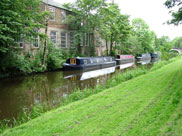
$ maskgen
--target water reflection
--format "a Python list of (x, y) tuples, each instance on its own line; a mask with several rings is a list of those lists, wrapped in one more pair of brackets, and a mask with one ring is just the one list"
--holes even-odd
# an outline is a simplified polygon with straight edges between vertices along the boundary
[(115, 71), (119, 71), (121, 72), (126, 68), (134, 66), (134, 62), (129, 64), (121, 65), (117, 67), (114, 67), (103, 69), (87, 72), (82, 73), (80, 72), (76, 72), (72, 73), (68, 72), (53, 72), (24, 77), (19, 77), (12, 79), (5, 79), (0, 81), (0, 120), (5, 119), (5, 118), (10, 119), (14, 117), (16, 118), (17, 117), (19, 113), (21, 113), (23, 108), (27, 108), (31, 110), (31, 106), (35, 104), (45, 104), (49, 107), (52, 108), (57, 105), (59, 105), (61, 100), (68, 95), (78, 88), (83, 89), (87, 87), (88, 88), (92, 88), (98, 84), (102, 84), (103, 85), (105, 84), (107, 79), (111, 78), (115, 73)]
[[(96, 70), (87, 72), (80, 73), (69, 75), (64, 76), (64, 79), (69, 79), (70, 78), (72, 80), (85, 80), (89, 79), (94, 78), (108, 74), (114, 73), (115, 72), (115, 68), (117, 67), (111, 67), (109, 68)], [(63, 73), (68, 73), (66, 71)]]
[(120, 70), (131, 67), (135, 65), (135, 63), (127, 63), (129, 64), (124, 64), (119, 66)]
[(147, 59), (149, 60), (139, 61), (136, 63), (143, 65), (150, 64), (151, 63), (151, 59)]

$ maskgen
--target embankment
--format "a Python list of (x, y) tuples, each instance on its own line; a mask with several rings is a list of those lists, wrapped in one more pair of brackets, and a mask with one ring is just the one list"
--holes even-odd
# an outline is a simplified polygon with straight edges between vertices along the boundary
[(25, 135), (28, 136), (53, 136), (57, 136), (90, 135), (118, 135), (116, 136), (123, 135), (139, 136), (158, 135), (172, 135), (177, 136), (182, 134), (182, 130), (181, 126), (182, 120), (182, 108), (181, 110), (182, 102), (182, 84), (182, 61), (178, 60), (167, 65), (161, 68), (127, 81), (123, 82), (116, 86), (105, 90), (99, 93), (79, 101), (71, 103), (67, 105), (46, 113), (42, 116), (28, 122), (18, 127), (11, 129), (6, 130), (3, 134), (5, 136), (10, 136), (8, 135), (17, 136)]

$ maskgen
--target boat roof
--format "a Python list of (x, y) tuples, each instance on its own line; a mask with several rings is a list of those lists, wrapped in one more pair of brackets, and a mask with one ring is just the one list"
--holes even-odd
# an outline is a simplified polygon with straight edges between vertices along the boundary
[(113, 58), (113, 56), (98, 56), (96, 57), (75, 57), (78, 59), (88, 59), (101, 58), (109, 58), (107, 57)]

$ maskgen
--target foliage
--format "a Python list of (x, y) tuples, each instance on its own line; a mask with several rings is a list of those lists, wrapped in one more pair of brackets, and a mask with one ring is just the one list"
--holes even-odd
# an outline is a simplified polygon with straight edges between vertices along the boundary
[[(181, 0), (166, 0), (165, 5), (168, 9), (171, 9), (169, 13), (171, 14), (172, 18), (170, 21), (167, 22), (170, 24), (172, 24), (177, 25), (182, 24), (182, 9), (181, 11), (182, 7), (182, 4)], [(176, 11), (175, 8), (178, 8)]]
[(36, 28), (38, 29), (43, 26), (41, 22), (44, 18), (44, 13), (41, 13), (40, 10), (40, 0), (1, 0), (0, 5), (0, 50), (0, 54), (2, 54), (7, 52), (10, 50), (14, 50), (14, 46), (15, 48), (17, 46), (16, 39), (22, 38), (30, 39), (33, 35), (37, 36), (38, 34), (39, 33), (35, 33), (34, 29)]
[(121, 53), (133, 54), (135, 55), (145, 53), (150, 53), (155, 51), (153, 50), (157, 50), (157, 37), (155, 33), (149, 29), (149, 27), (146, 23), (145, 21), (140, 18), (137, 18), (132, 20), (132, 28), (133, 28), (129, 35), (129, 36), (126, 41), (124, 41), (121, 47)]
[(61, 49), (59, 48), (55, 48), (53, 43), (50, 42), (48, 45), (48, 49), (46, 50), (48, 50), (46, 60), (47, 70), (50, 71), (55, 70), (61, 68), (62, 68), (62, 64), (64, 63), (66, 58), (65, 59)]
[[(84, 45), (82, 46), (83, 52), (83, 54), (87, 54), (91, 56), (95, 55), (95, 46), (100, 46), (100, 43), (96, 42), (98, 38), (101, 39), (99, 38), (105, 39), (108, 43), (110, 40), (110, 55), (113, 55), (114, 43), (120, 43), (125, 40), (131, 28), (129, 22), (129, 16), (120, 14), (120, 9), (119, 9), (117, 4), (113, 3), (106, 3), (105, 1), (101, 0), (92, 0), (94, 1), (86, 0), (79, 0), (74, 3), (70, 4), (65, 4), (65, 6), (69, 9), (71, 9), (74, 14), (68, 17), (68, 22), (72, 28), (76, 29), (77, 31), (75, 32), (76, 42), (77, 46), (80, 51), (80, 45)], [(108, 44), (107, 46), (107, 51), (108, 49)]]
[(162, 36), (162, 37), (158, 39), (160, 44), (161, 58), (161, 59), (168, 60), (171, 58), (170, 53), (171, 47), (172, 49), (172, 44), (168, 36)]
[(19, 48), (19, 44), (18, 42), (26, 40), (27, 41), (32, 41), (32, 37), (36, 37), (39, 36), (44, 39), (45, 35), (37, 32), (36, 30), (37, 30), (44, 27), (44, 18), (47, 13), (45, 12), (40, 12), (40, 5), (41, 1), (39, 0), (1, 0), (0, 5), (0, 59), (0, 64), (1, 68), (0, 69), (1, 73), (4, 72), (11, 72), (11, 74), (16, 74), (16, 72), (25, 73), (29, 73), (33, 72), (42, 71), (42, 67), (39, 66), (40, 58), (37, 56), (34, 61), (29, 61), (29, 57), (32, 55), (28, 55), (26, 58), (26, 53), (25, 53)]
[(172, 42), (173, 46), (172, 44), (173, 48), (182, 48), (182, 37), (176, 37)]
[(22, 124), (28, 122), (28, 121), (40, 116), (44, 113), (50, 109), (46, 106), (42, 106), (44, 105), (37, 104), (37, 105), (32, 106), (32, 110), (30, 111), (29, 112), (27, 108), (23, 108), (22, 112), (17, 119), (13, 118), (15, 119), (11, 120), (6, 119), (1, 121), (0, 124), (0, 134), (4, 132), (6, 129), (21, 125)]
[[(0, 69), (1, 75), (8, 76), (24, 75), (24, 74), (37, 73), (41, 72), (54, 70), (62, 68), (63, 61), (64, 63), (65, 61), (65, 57), (61, 49), (59, 48), (55, 48), (53, 44), (49, 42), (47, 54), (46, 64), (44, 67), (42, 64), (42, 49), (39, 49), (41, 50), (36, 52), (34, 51), (29, 53), (20, 51), (19, 53), (11, 51), (6, 56), (1, 59), (0, 63), (1, 67)], [(10, 75), (7, 75), (8, 74)]]
[[(116, 51), (113, 49), (118, 49), (119, 51), (121, 47), (123, 42), (127, 40), (129, 33), (130, 35), (131, 30), (131, 26), (129, 20), (129, 16), (127, 15), (122, 15), (120, 12), (120, 10), (117, 4), (113, 3), (109, 3), (111, 4), (106, 4), (108, 5), (100, 9), (99, 14), (101, 17), (101, 24), (102, 24), (98, 30), (100, 33), (100, 34), (105, 40), (110, 42), (110, 55), (116, 55), (114, 52)], [(114, 45), (115, 42), (115, 47)]]
[(147, 25), (145, 21), (139, 18), (135, 19), (133, 19), (132, 23), (134, 31), (134, 34), (137, 36), (138, 40), (141, 44), (141, 45), (143, 52), (147, 53), (148, 52), (153, 52), (154, 50), (154, 49), (155, 33), (150, 30), (148, 25)]
[(72, 11), (72, 15), (68, 16), (68, 17), (67, 21), (70, 27), (71, 28), (75, 30), (75, 44), (77, 48), (78, 53), (80, 53), (82, 47), (83, 51), (83, 55), (88, 54), (86, 55), (93, 56), (95, 55), (95, 42), (92, 41), (95, 41), (95, 31), (99, 26), (100, 21), (99, 20), (98, 12), (97, 11), (104, 5), (103, 0), (92, 0), (94, 1), (86, 0), (78, 0), (74, 3), (65, 4), (64, 6)]

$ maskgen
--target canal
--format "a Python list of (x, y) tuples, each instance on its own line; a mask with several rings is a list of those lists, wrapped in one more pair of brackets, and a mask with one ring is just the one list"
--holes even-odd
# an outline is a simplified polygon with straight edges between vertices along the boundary
[[(137, 66), (133, 63), (129, 63), (129, 64), (122, 65), (115, 67), (108, 68), (104, 69), (81, 73), (75, 72), (67, 72), (61, 71), (55, 72), (51, 72), (29, 76), (22, 77), (18, 77), (11, 79), (6, 79), (0, 80), (0, 120), (7, 119), (17, 118), (20, 114), (24, 108), (31, 110), (32, 106), (37, 104), (46, 105), (51, 109), (55, 107), (55, 106), (59, 106), (62, 99), (70, 94), (76, 89), (92, 88), (96, 86), (98, 84), (105, 84), (107, 79), (109, 79), (117, 73), (120, 72), (124, 72), (125, 69), (131, 68), (135, 68)], [(143, 64), (146, 64), (150, 62), (148, 62), (143, 62)]]

